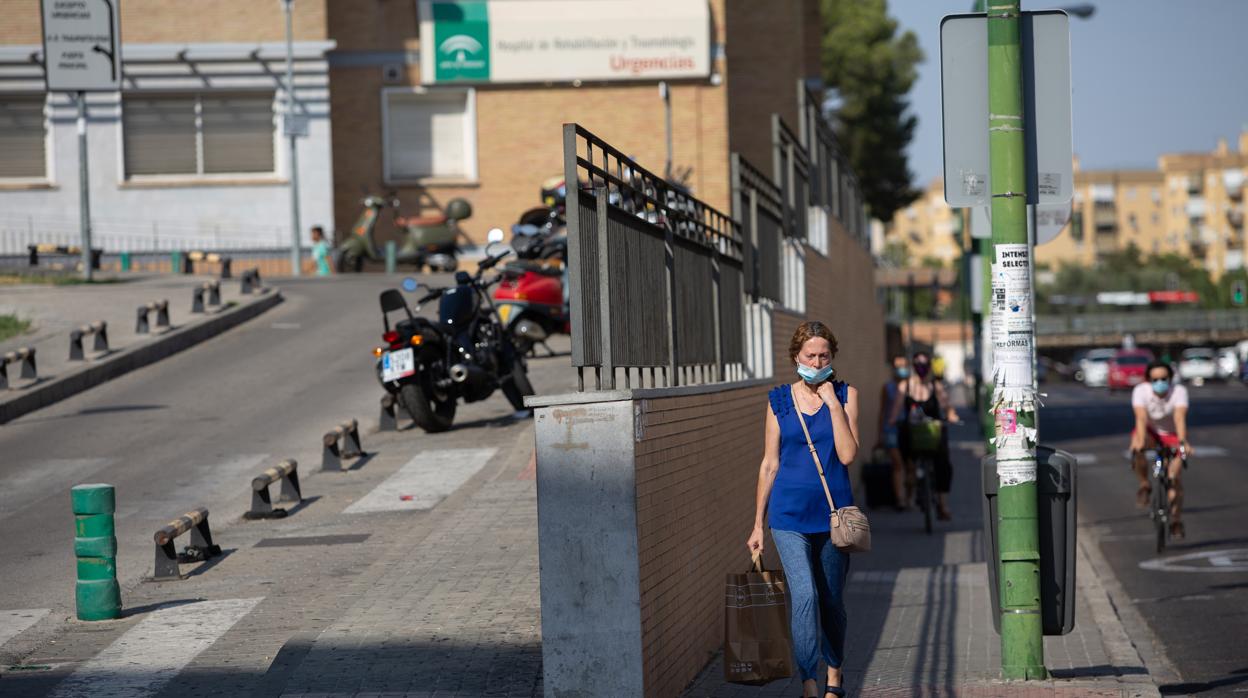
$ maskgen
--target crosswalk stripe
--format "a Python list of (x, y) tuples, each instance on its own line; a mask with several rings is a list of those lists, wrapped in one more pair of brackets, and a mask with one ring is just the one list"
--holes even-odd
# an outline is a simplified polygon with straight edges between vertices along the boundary
[(56, 687), (50, 698), (142, 698), (156, 692), (199, 654), (209, 647), (258, 604), (262, 598), (207, 601), (163, 607), (128, 630), (110, 645), (82, 665)]
[(0, 647), (44, 618), (49, 613), (51, 609), (20, 609), (16, 610), (0, 610)]
[(496, 454), (497, 448), (481, 449), (446, 449), (425, 451), (418, 454), (405, 465), (362, 498), (349, 506), (343, 512), (348, 514), (430, 509), (461, 486), (481, 469)]

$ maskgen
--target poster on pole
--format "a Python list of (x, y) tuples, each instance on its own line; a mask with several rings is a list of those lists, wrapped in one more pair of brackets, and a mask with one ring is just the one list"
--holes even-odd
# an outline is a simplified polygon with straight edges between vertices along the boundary
[(41, 0), (43, 40), (43, 57), (47, 90), (72, 92), (87, 91), (117, 91), (121, 89), (122, 79), (120, 20), (119, 0)]

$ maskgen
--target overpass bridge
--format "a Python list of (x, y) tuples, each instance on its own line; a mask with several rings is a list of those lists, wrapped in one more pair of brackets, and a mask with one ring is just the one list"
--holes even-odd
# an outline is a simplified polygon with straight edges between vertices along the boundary
[(1065, 349), (1121, 346), (1124, 338), (1129, 334), (1140, 346), (1157, 345), (1230, 345), (1248, 339), (1248, 309), (1231, 309), (1227, 310), (1176, 310), (1109, 313), (1093, 313), (1064, 316), (1037, 316), (1036, 321), (1037, 349)]

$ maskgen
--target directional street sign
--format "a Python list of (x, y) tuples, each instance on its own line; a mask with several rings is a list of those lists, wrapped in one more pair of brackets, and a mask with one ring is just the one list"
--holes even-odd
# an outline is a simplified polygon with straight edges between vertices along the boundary
[(42, 9), (45, 76), (48, 91), (116, 91), (121, 89), (120, 22), (119, 0), (41, 0)]
[[(1023, 12), (1021, 24), (1021, 53), (1026, 125), (1027, 177), (1027, 204), (1067, 204), (1073, 192), (1069, 18), (1061, 11)], [(941, 66), (944, 154), (944, 184), (946, 201), (955, 208), (990, 205), (988, 107), (987, 20), (984, 14), (947, 15), (941, 23)], [(1042, 209), (1037, 218), (1049, 219)]]

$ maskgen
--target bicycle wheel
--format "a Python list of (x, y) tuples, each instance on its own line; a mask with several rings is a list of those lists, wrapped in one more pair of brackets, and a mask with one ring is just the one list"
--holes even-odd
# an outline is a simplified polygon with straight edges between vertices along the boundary
[(921, 457), (916, 460), (916, 499), (923, 514), (924, 520), (924, 529), (927, 534), (931, 534), (933, 530), (933, 506), (930, 480), (931, 464), (931, 458)]
[(1162, 553), (1167, 541), (1169, 524), (1168, 501), (1168, 484), (1163, 477), (1154, 478), (1152, 487), (1151, 504), (1156, 535), (1156, 553)]

